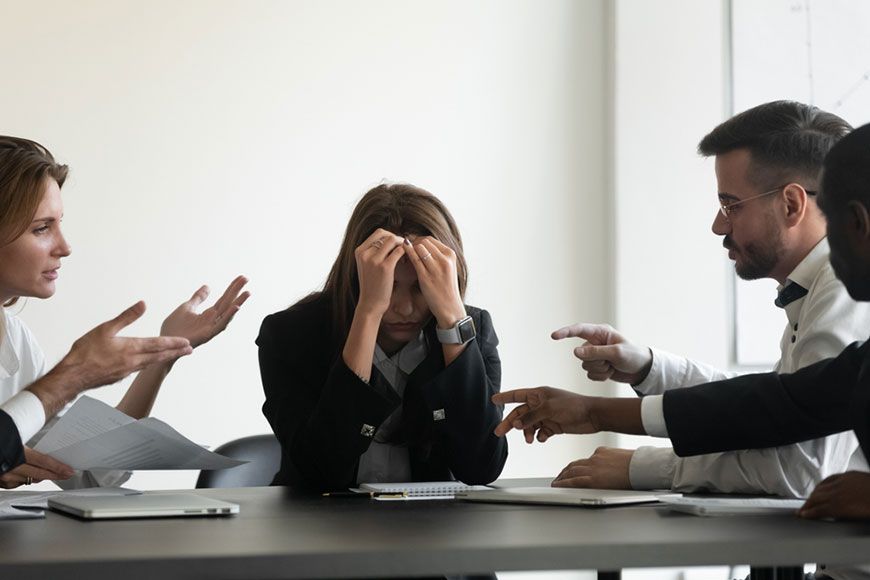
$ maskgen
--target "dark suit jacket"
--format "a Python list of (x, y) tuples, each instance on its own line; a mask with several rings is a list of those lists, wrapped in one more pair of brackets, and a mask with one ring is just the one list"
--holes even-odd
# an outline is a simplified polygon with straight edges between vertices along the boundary
[(676, 453), (681, 456), (742, 449), (778, 446), (821, 437), (851, 429), (855, 431), (864, 454), (870, 459), (870, 342), (849, 344), (838, 357), (821, 361), (790, 374), (765, 373), (748, 375), (689, 388), (667, 391), (664, 396), (664, 412), (667, 429)]
[[(266, 396), (263, 412), (282, 446), (282, 463), (272, 484), (317, 491), (346, 489), (355, 485), (359, 459), (373, 439), (362, 432), (364, 424), (378, 427), (399, 405), (403, 405), (403, 440), (408, 443), (413, 481), (433, 481), (457, 479), (470, 484), (488, 483), (499, 477), (507, 457), (507, 441), (492, 434), (503, 413), (489, 398), (500, 389), (501, 368), (497, 350), (498, 340), (487, 311), (466, 307), (476, 326), (477, 336), (456, 360), (445, 368), (442, 349), (435, 335), (434, 320), (424, 330), (429, 346), (428, 356), (411, 374), (401, 400), (375, 367), (368, 385), (346, 366), (340, 353), (345, 337), (334, 337), (328, 301), (321, 296), (264, 318), (258, 339), (261, 376)], [(444, 408), (445, 420), (434, 421), (432, 412)]]
[(24, 451), (18, 430), (11, 418), (8, 414), (0, 409), (0, 475), (16, 467), (24, 462)]

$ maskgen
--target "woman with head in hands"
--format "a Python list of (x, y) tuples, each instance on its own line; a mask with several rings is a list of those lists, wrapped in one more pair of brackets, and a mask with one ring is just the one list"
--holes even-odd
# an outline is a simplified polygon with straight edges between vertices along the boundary
[(26, 139), (0, 136), (0, 407), (14, 422), (25, 446), (21, 464), (0, 475), (0, 487), (10, 488), (49, 479), (66, 488), (121, 484), (130, 474), (126, 472), (76, 473), (67, 466), (29, 448), (38, 442), (51, 423), (40, 431), (46, 421), (84, 390), (116, 382), (135, 371), (142, 369), (116, 408), (136, 419), (149, 415), (161, 385), (176, 360), (223, 331), (249, 294), (241, 291), (247, 280), (241, 276), (233, 281), (215, 305), (198, 314), (195, 309), (209, 296), (205, 285), (164, 320), (159, 338), (121, 338), (117, 334), (145, 312), (144, 302), (138, 302), (112, 320), (98, 326), (77, 340), (67, 355), (48, 372), (45, 357), (30, 330), (7, 309), (22, 297), (49, 298), (54, 295), (62, 260), (71, 254), (71, 249), (61, 230), (63, 211), (61, 190), (68, 173), (68, 166), (57, 163), (46, 147)]
[(502, 412), (489, 398), (499, 390), (501, 375), (496, 336), (489, 313), (462, 303), (468, 278), (459, 231), (447, 208), (432, 193), (408, 184), (381, 184), (365, 194), (352, 213), (339, 254), (321, 291), (311, 294), (288, 309), (268, 316), (263, 322), (257, 342), (266, 401), (263, 410), (282, 446), (282, 463), (273, 483), (313, 491), (341, 490), (361, 483), (459, 480), (471, 484), (489, 483), (499, 476), (507, 456), (506, 441), (492, 434)]

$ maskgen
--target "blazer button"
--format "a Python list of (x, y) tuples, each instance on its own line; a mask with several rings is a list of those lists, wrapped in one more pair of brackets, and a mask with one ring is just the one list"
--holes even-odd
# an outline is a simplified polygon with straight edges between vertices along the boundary
[(362, 436), (368, 437), (369, 438), (373, 437), (375, 431), (375, 427), (371, 425), (367, 424), (363, 424), (360, 432)]

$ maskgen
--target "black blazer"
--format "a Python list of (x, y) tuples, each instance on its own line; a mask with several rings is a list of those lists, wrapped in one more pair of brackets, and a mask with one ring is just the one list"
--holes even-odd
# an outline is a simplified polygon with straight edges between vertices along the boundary
[(681, 456), (742, 449), (778, 446), (821, 437), (851, 429), (855, 431), (865, 456), (870, 458), (870, 341), (848, 345), (839, 356), (803, 368), (791, 374), (764, 373), (748, 375), (689, 388), (665, 392), (663, 407), (668, 433), (677, 454)]
[(0, 409), (0, 475), (16, 467), (24, 462), (24, 451), (18, 430), (11, 418), (8, 414)]
[[(488, 312), (467, 306), (468, 313), (474, 320), (478, 335), (448, 367), (444, 366), (443, 352), (435, 334), (434, 320), (424, 330), (430, 352), (410, 376), (401, 400), (375, 367), (368, 385), (347, 367), (340, 354), (345, 337), (334, 337), (327, 298), (320, 296), (264, 318), (257, 341), (261, 374), (266, 397), (263, 412), (282, 446), (282, 464), (272, 483), (312, 491), (339, 490), (355, 486), (359, 459), (373, 439), (363, 433), (363, 424), (377, 428), (401, 403), (403, 407), (403, 440), (408, 443), (413, 481), (435, 481), (457, 479), (470, 484), (486, 484), (499, 477), (507, 457), (507, 443), (492, 433), (502, 416), (502, 409), (489, 400), (500, 388), (501, 369), (497, 348), (498, 340)], [(444, 409), (444, 420), (434, 421), (432, 412)]]

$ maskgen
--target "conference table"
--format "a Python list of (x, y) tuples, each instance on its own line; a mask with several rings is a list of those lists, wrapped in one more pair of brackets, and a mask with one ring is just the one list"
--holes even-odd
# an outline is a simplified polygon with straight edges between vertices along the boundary
[(194, 578), (251, 579), (406, 577), (530, 570), (599, 570), (602, 577), (614, 577), (623, 568), (737, 564), (783, 566), (814, 562), (860, 563), (870, 561), (870, 523), (806, 521), (790, 516), (741, 516), (706, 518), (672, 512), (662, 506), (646, 505), (592, 509), (571, 507), (471, 503), (457, 500), (415, 501), (385, 501), (298, 495), (283, 487), (186, 490), (182, 491), (239, 503), (240, 515), (228, 517), (85, 521), (51, 512), (39, 520), (0, 521), (0, 578), (118, 580)]

